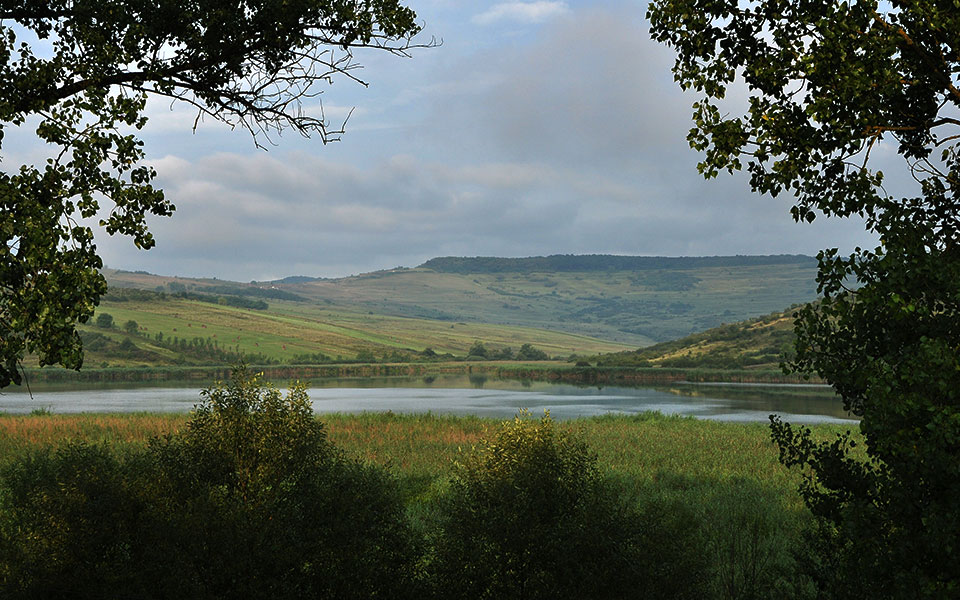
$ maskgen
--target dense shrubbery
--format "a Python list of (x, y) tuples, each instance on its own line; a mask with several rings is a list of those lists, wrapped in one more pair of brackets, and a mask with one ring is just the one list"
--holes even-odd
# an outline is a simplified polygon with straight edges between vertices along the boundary
[[(783, 535), (773, 533), (784, 511), (756, 485), (661, 479), (658, 490), (625, 486), (602, 471), (593, 452), (577, 437), (555, 426), (548, 416), (538, 420), (523, 416), (500, 425), (478, 449), (463, 460), (447, 486), (437, 485), (418, 506), (415, 522), (394, 479), (383, 470), (348, 458), (327, 439), (325, 426), (315, 418), (303, 386), (294, 385), (286, 397), (239, 368), (229, 385), (210, 388), (183, 430), (142, 447), (109, 446), (74, 442), (25, 454), (0, 469), (0, 598), (312, 598), (718, 598), (801, 597)], [(706, 501), (685, 499), (677, 494), (701, 486), (716, 491)]]
[(296, 385), (285, 399), (275, 389), (265, 388), (240, 369), (229, 386), (211, 389), (183, 433), (154, 441), (146, 450), (123, 453), (100, 446), (69, 444), (57, 450), (41, 450), (12, 463), (3, 471), (0, 501), (0, 596), (5, 598), (98, 597), (175, 598), (357, 598), (413, 596), (414, 543), (395, 484), (384, 472), (349, 459), (327, 441), (322, 424), (315, 419), (304, 388)]
[(504, 423), (491, 440), (459, 467), (448, 496), (439, 503), (440, 524), (429, 569), (438, 597), (470, 599), (520, 598), (700, 598), (706, 579), (705, 562), (694, 553), (690, 534), (681, 525), (667, 532), (668, 522), (640, 512), (603, 479), (594, 455), (577, 439), (557, 431), (548, 415), (537, 421), (518, 416), (513, 422)]

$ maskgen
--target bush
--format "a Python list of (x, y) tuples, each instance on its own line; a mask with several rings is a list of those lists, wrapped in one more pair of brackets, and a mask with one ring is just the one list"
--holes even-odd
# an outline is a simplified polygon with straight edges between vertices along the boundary
[(516, 356), (516, 360), (529, 361), (549, 360), (549, 356), (543, 351), (535, 347), (528, 343), (524, 343), (520, 348)]
[(132, 595), (139, 591), (137, 566), (139, 517), (143, 509), (121, 460), (106, 447), (72, 442), (54, 451), (48, 448), (34, 452), (7, 466), (2, 473), (3, 486), (0, 503), (0, 596), (7, 598), (94, 598), (111, 591), (121, 590)]
[(96, 326), (101, 328), (108, 329), (112, 328), (114, 323), (113, 316), (108, 313), (99, 313), (96, 319)]
[(469, 349), (467, 355), (467, 360), (484, 360), (489, 358), (489, 354), (488, 350), (482, 342), (476, 339)]
[(415, 597), (413, 570), (417, 550), (395, 482), (382, 471), (347, 458), (327, 440), (323, 425), (315, 419), (304, 386), (295, 384), (286, 397), (240, 368), (236, 370), (230, 384), (209, 388), (183, 432), (153, 441), (148, 447), (123, 454), (105, 447), (70, 444), (56, 451), (45, 450), (12, 462), (0, 476), (0, 597), (274, 598), (326, 597), (330, 598)]
[[(401, 597), (411, 589), (414, 541), (405, 520), (403, 505), (394, 481), (381, 471), (347, 458), (327, 440), (324, 427), (315, 417), (304, 386), (295, 383), (285, 398), (276, 389), (263, 386), (257, 377), (238, 369), (230, 385), (204, 391), (204, 402), (196, 411), (183, 435), (157, 446), (164, 458), (165, 476), (177, 482), (176, 489), (189, 491), (185, 503), (194, 505), (202, 516), (212, 508), (221, 514), (222, 531), (210, 532), (223, 545), (214, 552), (219, 562), (211, 589), (235, 588), (241, 597), (299, 598), (304, 597), (363, 598), (382, 596)], [(198, 560), (212, 552), (208, 545), (196, 548)], [(210, 498), (217, 498), (212, 507), (207, 506)]]
[(697, 598), (704, 574), (695, 560), (683, 560), (667, 566), (660, 562), (661, 550), (653, 546), (667, 538), (678, 538), (639, 511), (602, 478), (595, 455), (576, 437), (557, 431), (548, 414), (536, 422), (523, 413), (511, 422), (505, 422), (488, 442), (458, 466), (447, 496), (438, 503), (439, 525), (428, 569), (438, 597), (470, 599), (479, 598)]

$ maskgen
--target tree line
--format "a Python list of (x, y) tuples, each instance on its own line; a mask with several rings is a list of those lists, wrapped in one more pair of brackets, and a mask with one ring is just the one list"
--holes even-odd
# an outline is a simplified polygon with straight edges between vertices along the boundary
[(683, 257), (663, 257), (600, 255), (577, 255), (568, 254), (521, 258), (479, 257), (441, 257), (430, 259), (417, 268), (428, 268), (438, 272), (465, 274), (555, 272), (583, 272), (617, 270), (638, 271), (664, 269), (693, 269), (713, 267), (740, 267), (766, 265), (797, 264), (816, 267), (816, 259), (810, 256), (798, 255), (782, 255)]

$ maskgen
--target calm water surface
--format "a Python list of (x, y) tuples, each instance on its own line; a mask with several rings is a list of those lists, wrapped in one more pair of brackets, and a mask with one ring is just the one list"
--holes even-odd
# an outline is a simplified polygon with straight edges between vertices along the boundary
[[(771, 413), (779, 414), (792, 423), (845, 422), (852, 420), (829, 387), (816, 385), (678, 384), (649, 387), (582, 386), (498, 379), (481, 376), (459, 375), (409, 378), (328, 379), (313, 381), (309, 392), (316, 412), (379, 412), (456, 414), (508, 418), (524, 407), (537, 415), (547, 408), (555, 419), (564, 419), (613, 413), (629, 414), (651, 411), (725, 421), (765, 421)], [(145, 384), (34, 386), (30, 395), (25, 389), (7, 389), (0, 393), (0, 413), (26, 413), (42, 407), (56, 413), (99, 412), (187, 412), (200, 401), (200, 388), (196, 382), (165, 382)]]

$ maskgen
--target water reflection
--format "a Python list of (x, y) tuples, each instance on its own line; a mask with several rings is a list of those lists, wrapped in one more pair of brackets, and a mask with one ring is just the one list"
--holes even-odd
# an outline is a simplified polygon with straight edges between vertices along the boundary
[[(775, 413), (794, 423), (837, 422), (851, 420), (829, 387), (806, 385), (689, 384), (682, 383), (640, 388), (589, 385), (583, 386), (530, 381), (504, 380), (481, 375), (438, 375), (429, 377), (387, 378), (320, 379), (311, 383), (310, 396), (318, 413), (380, 411), (467, 414), (502, 418), (512, 416), (522, 407), (538, 413), (547, 408), (555, 418), (562, 419), (611, 413), (632, 414), (651, 410), (725, 421), (766, 421), (769, 414)], [(6, 390), (0, 394), (0, 412), (26, 413), (38, 408), (47, 408), (55, 413), (92, 412), (187, 412), (200, 401), (197, 382), (135, 385), (127, 384), (76, 387), (58, 386), (34, 386), (32, 397), (23, 390)]]

